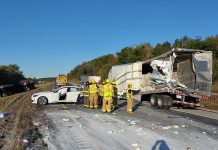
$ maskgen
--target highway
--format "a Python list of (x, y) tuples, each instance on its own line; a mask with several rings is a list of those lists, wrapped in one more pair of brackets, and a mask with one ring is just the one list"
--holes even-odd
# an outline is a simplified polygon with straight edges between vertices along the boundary
[(132, 150), (145, 150), (149, 149), (154, 150), (167, 150), (172, 149), (182, 150), (190, 148), (193, 149), (197, 149), (218, 150), (218, 129), (216, 119), (213, 120), (216, 122), (204, 121), (204, 117), (199, 118), (191, 115), (188, 118), (188, 114), (184, 115), (181, 112), (172, 110), (168, 111), (152, 109), (146, 101), (141, 104), (135, 101), (134, 109), (135, 111), (133, 115), (128, 115), (126, 112), (126, 101), (119, 101), (119, 108), (110, 114), (103, 114), (100, 109), (98, 110), (84, 108), (82, 104), (54, 104), (45, 106), (45, 110), (48, 122), (48, 149), (67, 149), (78, 149), (85, 150), (89, 149), (100, 150), (102, 149), (107, 150), (115, 150), (119, 149)]

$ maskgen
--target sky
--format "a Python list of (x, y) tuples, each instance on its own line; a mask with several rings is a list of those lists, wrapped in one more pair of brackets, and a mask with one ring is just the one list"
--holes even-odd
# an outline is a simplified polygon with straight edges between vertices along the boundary
[(174, 0), (18, 0), (0, 0), (0, 65), (16, 64), (20, 66), (26, 77), (54, 77), (59, 74), (68, 73), (77, 65), (81, 63), (109, 53), (115, 54), (123, 48), (129, 46), (135, 46), (141, 43), (150, 43), (154, 46), (158, 42), (160, 43), (166, 41), (172, 42), (176, 39), (186, 35), (193, 38), (197, 36), (204, 38), (218, 34), (218, 13), (217, 8), (218, 4), (218, 0), (184, 0), (180, 1)]

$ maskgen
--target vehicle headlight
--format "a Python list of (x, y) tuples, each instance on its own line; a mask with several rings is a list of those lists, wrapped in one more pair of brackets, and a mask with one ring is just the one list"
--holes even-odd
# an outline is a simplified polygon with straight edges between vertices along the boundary
[(33, 97), (37, 97), (39, 95), (33, 95)]

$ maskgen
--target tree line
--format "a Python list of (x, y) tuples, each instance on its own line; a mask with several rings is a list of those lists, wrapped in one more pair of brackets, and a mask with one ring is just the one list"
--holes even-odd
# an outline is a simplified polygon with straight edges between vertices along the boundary
[(21, 80), (25, 79), (25, 78), (22, 71), (21, 71), (19, 66), (15, 64), (11, 64), (13, 65), (0, 65), (0, 85), (4, 85), (15, 84), (20, 83)]
[(113, 65), (123, 64), (130, 63), (138, 61), (144, 61), (162, 54), (173, 48), (181, 48), (198, 49), (202, 50), (213, 51), (213, 81), (214, 83), (218, 82), (218, 35), (214, 36), (211, 36), (204, 39), (200, 37), (190, 38), (186, 36), (183, 37), (179, 39), (177, 39), (171, 44), (170, 42), (166, 41), (162, 43), (157, 43), (154, 47), (149, 43), (143, 43), (138, 45), (134, 47), (126, 47), (114, 55), (112, 54), (105, 55), (97, 58), (90, 61), (84, 62), (81, 64), (72, 69), (68, 74), (68, 78), (75, 81), (75, 80), (79, 80), (80, 76), (80, 75), (84, 74), (93, 75), (97, 75), (102, 76), (103, 79), (106, 79), (109, 71)]

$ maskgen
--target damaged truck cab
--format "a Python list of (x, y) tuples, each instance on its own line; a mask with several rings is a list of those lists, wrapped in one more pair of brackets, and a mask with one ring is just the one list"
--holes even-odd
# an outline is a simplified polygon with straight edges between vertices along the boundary
[(212, 52), (208, 51), (189, 49), (176, 48), (169, 51), (168, 52), (157, 57), (144, 62), (138, 62), (131, 64), (113, 66), (109, 74), (109, 79), (117, 81), (118, 91), (121, 97), (125, 97), (125, 89), (128, 82), (133, 82), (133, 88), (137, 94), (135, 96), (140, 98), (140, 100), (149, 99), (152, 107), (164, 108), (169, 109), (173, 105), (180, 107), (188, 106), (195, 107), (200, 107), (200, 99), (205, 99), (211, 94), (212, 76)]

